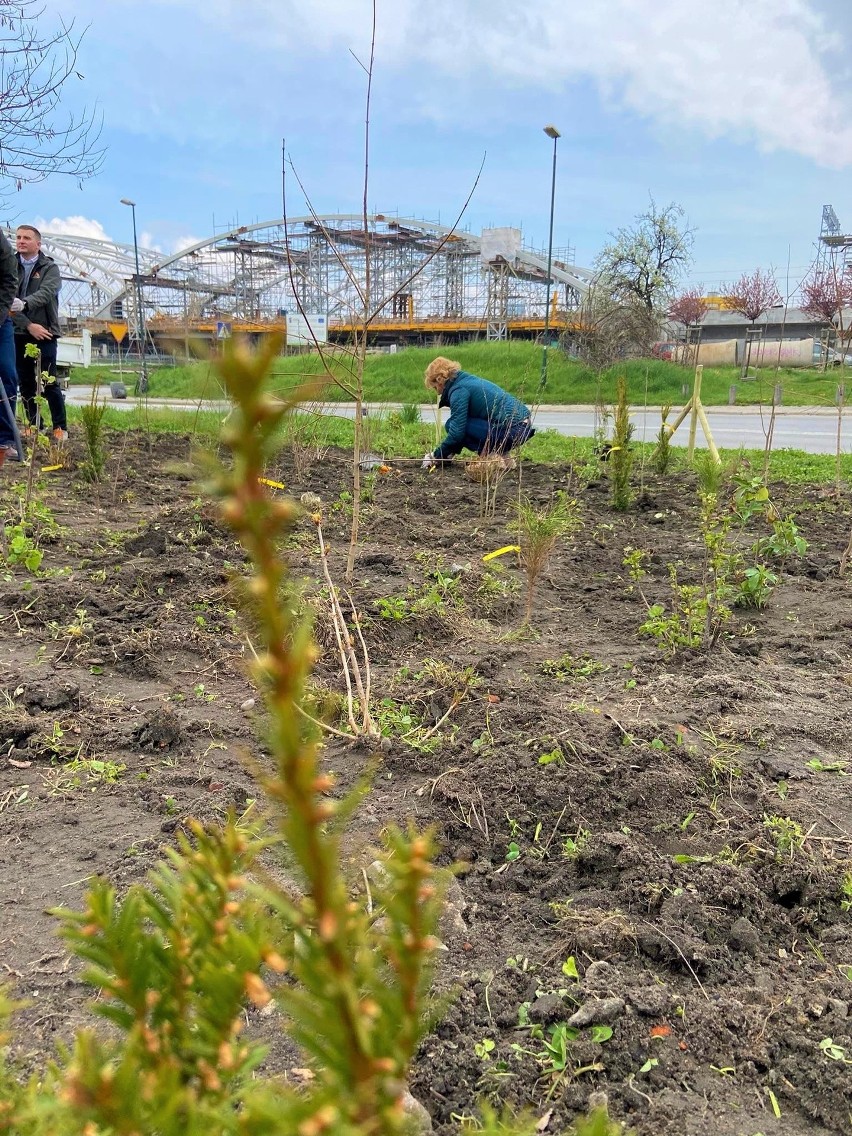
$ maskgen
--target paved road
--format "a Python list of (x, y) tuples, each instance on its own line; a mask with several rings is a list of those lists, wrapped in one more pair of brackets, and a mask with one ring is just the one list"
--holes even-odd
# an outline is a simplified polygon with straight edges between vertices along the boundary
[[(837, 444), (837, 410), (828, 408), (779, 407), (774, 428), (773, 448), (791, 447), (813, 453), (835, 453)], [(718, 407), (706, 410), (716, 446), (723, 448), (763, 448), (771, 411), (752, 407)], [(534, 419), (537, 429), (550, 429), (567, 436), (591, 437), (594, 432), (595, 412), (592, 406), (559, 407), (543, 406), (536, 410)], [(660, 418), (659, 408), (651, 407), (646, 410), (638, 409), (632, 413), (637, 440), (653, 441), (659, 428)], [(196, 411), (200, 404), (191, 400), (148, 398), (148, 407)], [(111, 399), (108, 387), (99, 389), (98, 398), (116, 409), (131, 410), (139, 401), (132, 397), (122, 400)], [(73, 405), (86, 405), (92, 398), (92, 387), (74, 386), (67, 393), (67, 401)], [(842, 422), (841, 448), (843, 452), (852, 451), (852, 411), (848, 411)], [(355, 411), (350, 404), (325, 404), (324, 412), (351, 418)], [(686, 446), (688, 439), (688, 421), (682, 424), (674, 437), (674, 444)], [(201, 409), (226, 413), (229, 405), (224, 401), (200, 403)], [(435, 408), (430, 404), (421, 408), (423, 420), (430, 420)], [(390, 410), (392, 405), (369, 406), (373, 413)], [(699, 427), (697, 445), (704, 446), (705, 441)], [(669, 416), (672, 422), (678, 412), (676, 407)]]

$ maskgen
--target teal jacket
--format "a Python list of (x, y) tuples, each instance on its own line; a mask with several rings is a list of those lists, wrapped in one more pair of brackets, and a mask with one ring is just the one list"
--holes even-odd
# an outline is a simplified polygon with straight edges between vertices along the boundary
[(478, 419), (489, 423), (489, 430), (498, 434), (506, 431), (530, 418), (530, 411), (527, 406), (492, 382), (460, 370), (445, 386), (440, 399), (440, 407), (450, 407), (450, 417), (446, 424), (446, 437), (433, 453), (437, 459), (443, 459), (460, 452), (464, 445), (469, 419)]

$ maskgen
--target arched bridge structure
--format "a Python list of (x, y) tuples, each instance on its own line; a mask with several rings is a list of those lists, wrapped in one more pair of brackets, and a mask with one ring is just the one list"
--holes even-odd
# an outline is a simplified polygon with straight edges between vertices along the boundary
[(547, 288), (547, 253), (525, 245), (517, 228), (491, 228), (477, 234), (432, 222), (383, 214), (363, 215), (334, 214), (277, 219), (232, 228), (168, 255), (139, 246), (139, 276), (133, 246), (108, 241), (43, 233), (43, 249), (58, 261), (63, 275), (62, 309), (73, 323), (100, 333), (124, 319), (133, 328), (138, 320), (136, 305), (140, 298), (147, 331), (155, 336), (216, 335), (216, 331), (264, 333), (320, 315), (331, 340), (347, 337), (363, 325), (365, 312), (371, 342), (431, 342), (479, 336), (498, 339), (514, 335), (535, 336), (547, 325), (555, 331), (570, 327), (593, 274), (574, 264), (570, 250), (555, 250)]

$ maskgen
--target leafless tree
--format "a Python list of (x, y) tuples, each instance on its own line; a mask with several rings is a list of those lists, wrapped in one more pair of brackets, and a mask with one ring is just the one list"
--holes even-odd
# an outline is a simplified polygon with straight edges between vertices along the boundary
[(659, 335), (659, 319), (636, 297), (623, 300), (613, 297), (607, 287), (598, 283), (589, 289), (581, 306), (578, 320), (581, 330), (576, 339), (579, 355), (594, 369), (600, 373), (622, 359), (648, 356)]
[(73, 19), (69, 24), (60, 18), (54, 30), (45, 30), (42, 24), (45, 9), (38, 0), (0, 0), (0, 195), (8, 194), (28, 183), (39, 182), (54, 174), (68, 175), (81, 181), (93, 175), (102, 164), (105, 149), (99, 145), (100, 122), (96, 112), (85, 110), (63, 114), (61, 104), (71, 81), (84, 79), (76, 64), (83, 33), (76, 33)]

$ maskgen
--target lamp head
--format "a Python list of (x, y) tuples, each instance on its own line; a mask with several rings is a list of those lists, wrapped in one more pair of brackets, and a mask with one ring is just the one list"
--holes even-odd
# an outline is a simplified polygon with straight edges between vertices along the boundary
[(126, 198), (120, 199), (120, 203), (126, 206), (135, 207), (135, 202), (131, 200)]
[(544, 133), (549, 137), (555, 140), (562, 136), (561, 135), (557, 128), (551, 124), (544, 127)]

